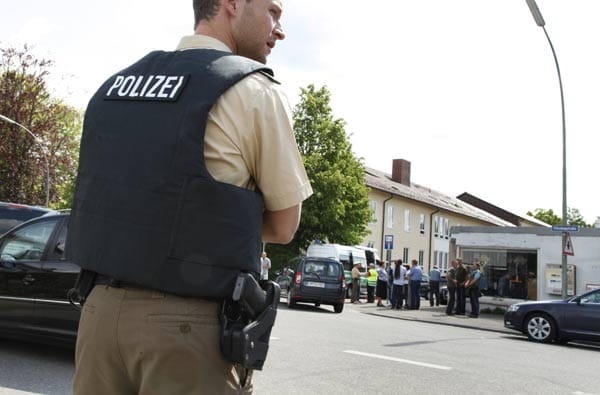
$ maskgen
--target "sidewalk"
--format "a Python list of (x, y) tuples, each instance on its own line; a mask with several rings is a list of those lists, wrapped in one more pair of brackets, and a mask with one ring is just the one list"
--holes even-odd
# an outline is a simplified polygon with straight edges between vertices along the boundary
[(387, 306), (383, 307), (377, 307), (375, 303), (346, 304), (355, 308), (361, 313), (391, 318), (423, 322), (435, 324), (482, 330), (514, 335), (518, 332), (504, 327), (503, 315), (491, 314), (480, 314), (479, 318), (471, 318), (467, 316), (447, 316), (445, 313), (446, 306), (438, 306), (430, 307), (428, 301), (421, 301), (421, 306), (419, 310), (401, 310), (391, 309)]

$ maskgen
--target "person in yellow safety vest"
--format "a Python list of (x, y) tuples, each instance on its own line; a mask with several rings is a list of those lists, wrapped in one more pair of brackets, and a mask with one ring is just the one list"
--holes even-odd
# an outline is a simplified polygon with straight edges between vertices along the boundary
[(374, 293), (377, 282), (378, 276), (374, 263), (370, 263), (369, 266), (367, 273), (367, 303), (374, 303)]

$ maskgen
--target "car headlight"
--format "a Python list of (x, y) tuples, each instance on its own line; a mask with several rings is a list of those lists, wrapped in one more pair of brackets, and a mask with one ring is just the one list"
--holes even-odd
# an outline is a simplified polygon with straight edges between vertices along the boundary
[(514, 304), (510, 306), (509, 305), (508, 312), (513, 312), (517, 311), (520, 307), (520, 305), (518, 304)]

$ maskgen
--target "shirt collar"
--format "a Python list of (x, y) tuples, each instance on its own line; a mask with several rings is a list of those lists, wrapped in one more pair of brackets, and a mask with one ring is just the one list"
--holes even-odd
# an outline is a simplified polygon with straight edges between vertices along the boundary
[(203, 48), (214, 49), (228, 52), (232, 52), (230, 48), (218, 39), (209, 36), (203, 35), (196, 34), (182, 37), (176, 49), (177, 50), (182, 50), (199, 48)]

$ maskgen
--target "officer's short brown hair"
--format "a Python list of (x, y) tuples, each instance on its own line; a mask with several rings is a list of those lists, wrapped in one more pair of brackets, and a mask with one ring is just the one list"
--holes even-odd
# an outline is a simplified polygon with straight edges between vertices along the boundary
[[(214, 17), (218, 13), (220, 6), (221, 0), (193, 0), (194, 18), (195, 22), (193, 27), (195, 28), (201, 20), (208, 20)], [(247, 0), (248, 3), (251, 0)]]
[(200, 21), (206, 19), (210, 19), (215, 16), (218, 12), (220, 5), (221, 0), (193, 0), (194, 18), (195, 22), (193, 27), (196, 27)]

